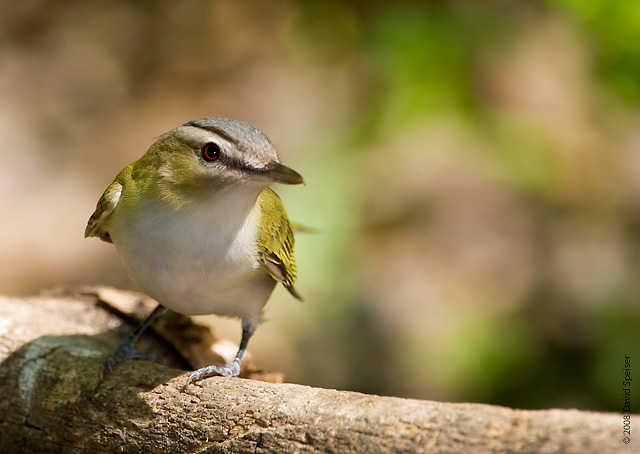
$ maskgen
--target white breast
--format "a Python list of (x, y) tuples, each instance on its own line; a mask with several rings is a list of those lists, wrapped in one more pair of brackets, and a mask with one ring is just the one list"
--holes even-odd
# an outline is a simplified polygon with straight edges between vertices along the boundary
[(210, 314), (239, 317), (252, 317), (259, 321), (262, 309), (276, 284), (258, 262), (257, 227), (260, 220), (260, 212), (255, 203), (259, 191), (249, 188), (245, 191), (237, 190), (175, 210), (159, 201), (145, 203), (145, 209), (134, 212), (125, 209), (116, 213), (110, 228), (110, 233), (124, 266), (141, 289), (163, 305), (175, 311), (189, 315)]

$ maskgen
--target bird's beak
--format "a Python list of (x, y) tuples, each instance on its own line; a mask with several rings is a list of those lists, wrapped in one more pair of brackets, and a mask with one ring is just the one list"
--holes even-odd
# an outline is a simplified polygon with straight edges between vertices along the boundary
[(264, 171), (264, 175), (276, 182), (286, 184), (303, 184), (304, 180), (302, 176), (297, 172), (290, 168), (272, 159)]

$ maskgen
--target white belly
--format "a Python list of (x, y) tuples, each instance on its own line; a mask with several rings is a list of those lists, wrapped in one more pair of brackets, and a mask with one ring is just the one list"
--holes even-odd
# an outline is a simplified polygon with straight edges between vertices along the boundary
[(142, 290), (163, 305), (177, 312), (190, 315), (211, 314), (244, 318), (249, 317), (260, 320), (262, 310), (276, 283), (258, 262), (258, 250), (256, 240), (260, 212), (255, 205), (243, 211), (214, 203), (192, 205), (175, 211), (158, 203), (148, 206), (143, 212), (133, 213), (123, 210), (115, 216), (110, 228), (110, 234), (125, 268)]

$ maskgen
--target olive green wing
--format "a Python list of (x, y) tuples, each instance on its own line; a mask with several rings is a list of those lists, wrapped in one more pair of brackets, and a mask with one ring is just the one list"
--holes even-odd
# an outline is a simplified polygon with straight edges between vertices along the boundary
[(259, 254), (259, 259), (273, 278), (280, 283), (297, 299), (302, 301), (302, 297), (298, 294), (293, 285), (297, 277), (296, 267), (293, 254), (294, 240), (293, 229), (280, 198), (272, 189), (266, 189), (259, 195), (258, 202), (261, 209), (262, 219), (258, 232)]
[(131, 174), (132, 166), (130, 165), (120, 172), (116, 178), (107, 188), (99, 200), (95, 210), (89, 220), (85, 230), (85, 237), (97, 237), (103, 241), (112, 243), (107, 227), (107, 222), (117, 205), (124, 189), (126, 178)]

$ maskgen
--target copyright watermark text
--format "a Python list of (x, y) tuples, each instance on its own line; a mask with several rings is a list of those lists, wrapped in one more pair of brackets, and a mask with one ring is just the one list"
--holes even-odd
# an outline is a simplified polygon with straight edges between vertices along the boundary
[(622, 440), (624, 444), (629, 444), (631, 440), (631, 385), (632, 381), (631, 372), (631, 356), (625, 356), (624, 362), (622, 387), (623, 403), (622, 411), (623, 415), (623, 422), (622, 426), (623, 430), (623, 438)]

